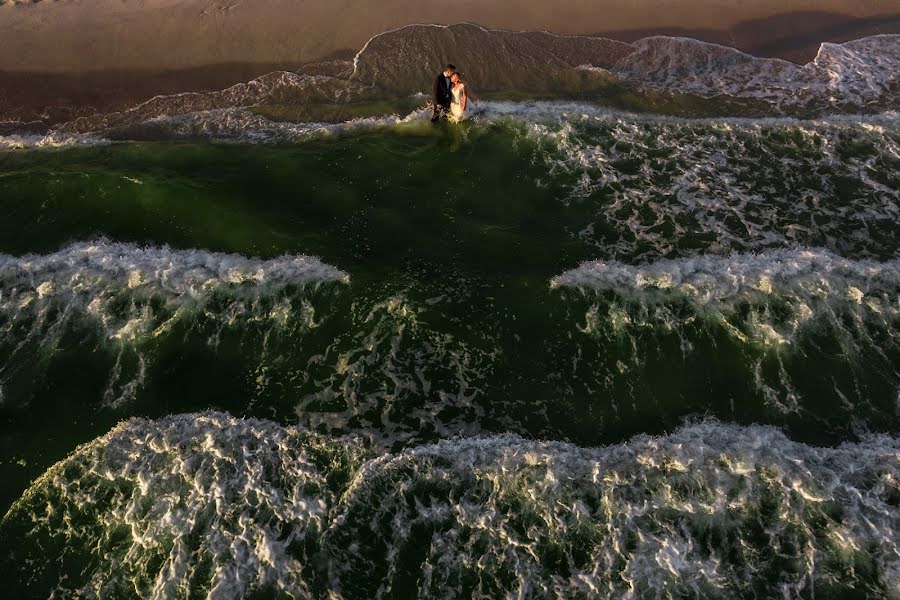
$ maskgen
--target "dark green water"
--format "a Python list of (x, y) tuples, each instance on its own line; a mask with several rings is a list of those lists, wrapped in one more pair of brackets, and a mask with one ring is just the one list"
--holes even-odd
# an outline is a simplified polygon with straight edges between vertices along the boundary
[[(897, 126), (837, 121), (685, 121), (578, 116), (540, 121), (499, 118), (452, 128), (416, 122), (277, 145), (151, 142), (0, 153), (0, 404), (4, 511), (52, 464), (128, 417), (188, 419), (188, 424), (136, 421), (76, 455), (14, 505), (0, 529), (10, 555), (21, 589), (42, 596), (66, 572), (66, 589), (90, 589), (101, 596), (202, 596), (228, 579), (228, 556), (201, 541), (203, 528), (231, 530), (244, 493), (247, 509), (303, 568), (257, 569), (228, 595), (374, 597), (365, 572), (372, 570), (384, 596), (501, 594), (530, 585), (533, 595), (615, 596), (630, 583), (636, 594), (763, 596), (814, 579), (825, 597), (896, 595), (897, 458), (895, 433), (900, 422), (900, 305)], [(260, 458), (267, 486), (295, 481), (289, 460), (314, 461), (324, 483), (303, 483), (304, 495), (328, 504), (294, 535), (288, 508), (241, 479), (241, 454)], [(206, 459), (186, 469), (204, 485), (233, 485), (227, 510), (203, 503), (168, 478), (157, 498), (123, 471), (111, 489), (97, 482), (122, 469), (165, 479), (211, 447), (188, 449), (203, 436), (222, 454), (238, 453), (208, 474)], [(479, 537), (429, 520), (429, 504), (516, 515), (511, 525), (541, 567), (523, 567), (500, 536)], [(628, 460), (581, 448), (620, 444), (641, 433), (661, 436), (659, 446), (705, 466), (691, 478), (667, 467), (652, 477), (641, 449)], [(150, 528), (164, 496), (174, 514), (198, 510), (188, 530), (166, 530), (143, 555), (119, 522), (90, 515), (133, 508), (126, 519)], [(77, 547), (105, 540), (83, 560), (60, 549), (60, 567), (43, 567), (30, 583), (26, 558), (44, 534)], [(655, 584), (653, 568), (638, 561), (645, 536), (662, 539), (689, 561)], [(349, 275), (271, 281), (280, 264), (311, 255)], [(169, 593), (151, 583), (183, 535), (193, 536), (189, 574), (173, 571)], [(171, 425), (184, 440), (145, 464), (140, 437)], [(597, 515), (638, 510), (641, 495), (668, 514), (600, 525)], [(442, 439), (506, 433), (522, 435), (482, 439), (493, 449), (475, 459)], [(47, 495), (78, 513), (67, 526), (39, 518)], [(622, 498), (602, 497), (597, 468), (632, 482)], [(206, 426), (189, 414), (208, 410), (261, 420)], [(207, 265), (222, 260), (263, 276), (234, 280)], [(710, 525), (673, 516), (694, 501), (708, 508)], [(855, 454), (873, 474), (867, 484), (843, 475)], [(577, 507), (567, 516), (541, 516), (537, 507), (558, 502)], [(797, 482), (817, 488), (825, 504), (805, 504)], [(749, 510), (722, 516), (719, 493)], [(571, 583), (592, 568), (605, 589)], [(579, 489), (548, 486), (554, 468)], [(798, 537), (773, 543), (772, 530), (793, 528)], [(849, 505), (855, 489), (869, 500), (864, 509)], [(390, 520), (425, 528), (397, 533)], [(597, 558), (618, 537), (616, 558)], [(284, 457), (306, 447), (319, 458)], [(528, 438), (572, 443), (534, 447)], [(809, 471), (791, 475), (797, 460), (808, 461)], [(785, 563), (762, 558), (777, 548)], [(120, 581), (111, 573), (133, 560)], [(804, 563), (811, 551), (825, 566)], [(420, 556), (431, 556), (426, 580)], [(452, 568), (438, 557), (458, 556)]]

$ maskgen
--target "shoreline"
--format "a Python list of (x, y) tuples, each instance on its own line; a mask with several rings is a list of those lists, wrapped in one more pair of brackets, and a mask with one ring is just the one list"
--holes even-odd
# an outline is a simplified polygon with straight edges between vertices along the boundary
[(0, 56), (0, 71), (55, 73), (146, 70), (157, 71), (194, 69), (216, 64), (292, 64), (298, 66), (362, 48), (368, 40), (381, 33), (414, 24), (476, 23), (486, 28), (510, 31), (550, 31), (562, 35), (600, 36), (626, 42), (653, 35), (687, 37), (727, 45), (757, 56), (801, 60), (821, 42), (841, 42), (882, 33), (900, 33), (900, 9), (875, 0), (852, 2), (848, 0), (793, 1), (786, 9), (784, 3), (755, 3), (752, 7), (725, 0), (669, 0), (665, 3), (637, 0), (624, 7), (608, 1), (558, 0), (551, 8), (535, 1), (520, 3), (511, 11), (509, 0), (480, 0), (476, 2), (385, 0), (375, 14), (364, 0), (349, 0), (338, 8), (325, 0), (261, 0), (251, 3), (239, 0), (59, 0), (50, 2), (8, 4), (0, 7), (0, 28), (9, 51)]
[[(611, 75), (607, 70), (634, 51), (636, 56), (643, 40), (655, 45), (659, 37), (670, 37), (670, 42), (699, 42), (712, 53), (736, 53), (751, 61), (757, 58), (775, 63), (778, 69), (810, 65), (828, 39), (795, 37), (796, 44), (807, 44), (803, 51), (804, 64), (778, 57), (759, 56), (715, 40), (713, 34), (705, 34), (706, 40), (682, 35), (634, 37), (655, 31), (621, 32), (617, 34), (569, 35), (546, 31), (517, 31), (485, 27), (470, 22), (451, 25), (407, 25), (372, 36), (357, 50), (336, 50), (323, 60), (299, 65), (287, 62), (276, 63), (226, 62), (183, 68), (106, 69), (59, 73), (32, 71), (0, 70), (0, 132), (33, 128), (36, 132), (57, 123), (126, 110), (155, 99), (190, 98), (190, 94), (226, 96), (234, 85), (253, 95), (257, 77), (269, 81), (272, 76), (321, 77), (350, 84), (357, 79), (357, 61), (374, 45), (383, 58), (368, 60), (364, 79), (376, 78), (389, 83), (385, 91), (417, 92), (419, 79), (426, 82), (430, 73), (405, 73), (404, 65), (423, 61), (438, 64), (449, 58), (468, 66), (467, 74), (493, 82), (491, 74), (497, 75), (497, 89), (478, 88), (487, 91), (526, 92), (546, 95), (556, 89), (560, 99), (578, 99), (579, 95), (570, 97), (568, 86), (579, 71), (596, 71), (601, 81)], [(503, 81), (519, 71), (534, 74), (545, 81), (532, 90), (530, 79), (511, 84)], [(398, 36), (423, 51), (412, 60), (397, 44)], [(477, 72), (495, 51), (502, 62), (486, 73)], [(566, 75), (557, 83), (547, 75), (563, 63)], [(621, 92), (621, 84), (610, 87), (608, 82), (599, 84), (606, 91)], [(704, 60), (703, 56), (685, 54), (680, 61)], [(301, 106), (308, 101), (295, 97), (286, 104)], [(900, 16), (885, 23), (900, 25)], [(843, 34), (860, 30), (844, 27)], [(393, 98), (407, 96), (403, 92)]]

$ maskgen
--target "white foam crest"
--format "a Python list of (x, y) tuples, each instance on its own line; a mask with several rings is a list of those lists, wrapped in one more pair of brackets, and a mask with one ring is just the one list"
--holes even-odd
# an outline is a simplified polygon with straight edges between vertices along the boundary
[(87, 324), (119, 353), (112, 369), (107, 401), (115, 405), (130, 399), (142, 383), (151, 355), (141, 349), (143, 344), (168, 333), (181, 320), (200, 317), (212, 323), (216, 331), (208, 340), (214, 346), (223, 328), (255, 323), (286, 330), (316, 327), (316, 310), (305, 296), (283, 295), (293, 287), (313, 287), (330, 282), (349, 283), (349, 275), (313, 257), (298, 255), (265, 260), (203, 250), (180, 250), (167, 247), (146, 247), (102, 240), (77, 243), (49, 255), (0, 256), (0, 313), (7, 317), (0, 331), (0, 341), (10, 352), (0, 370), (2, 376), (37, 345), (45, 358), (53, 354), (73, 323)]
[(64, 133), (52, 131), (44, 135), (36, 134), (8, 135), (0, 135), (0, 150), (24, 150), (57, 148), (81, 146), (101, 146), (113, 143), (109, 140), (93, 134), (82, 134)]
[(73, 244), (53, 254), (16, 256), (0, 255), (0, 285), (7, 290), (15, 290), (19, 301), (25, 304), (62, 293), (86, 293), (95, 301), (98, 294), (112, 286), (117, 289), (146, 290), (173, 296), (196, 298), (207, 295), (213, 290), (234, 285), (273, 286), (300, 285), (328, 281), (349, 282), (349, 275), (313, 257), (298, 255), (265, 260), (249, 258), (240, 255), (194, 249), (182, 250), (167, 247), (143, 247), (132, 244), (100, 240)]
[(666, 259), (642, 265), (630, 265), (615, 261), (591, 261), (552, 279), (551, 287), (565, 286), (625, 292), (657, 290), (685, 296), (700, 304), (731, 302), (748, 297), (801, 295), (810, 298), (828, 298), (877, 308), (880, 313), (900, 310), (897, 302), (900, 291), (900, 260), (884, 262), (846, 259), (823, 249), (781, 249), (754, 254), (734, 254), (727, 256), (704, 255), (690, 258)]

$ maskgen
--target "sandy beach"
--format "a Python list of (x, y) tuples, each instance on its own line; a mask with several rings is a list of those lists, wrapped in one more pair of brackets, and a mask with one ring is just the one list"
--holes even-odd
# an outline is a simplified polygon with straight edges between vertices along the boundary
[(750, 3), (736, 0), (637, 0), (627, 3), (581, 0), (513, 2), (509, 0), (383, 0), (375, 9), (370, 1), (348, 0), (338, 3), (322, 0), (51, 0), (0, 0), (0, 27), (7, 51), (0, 55), (0, 121), (63, 120), (83, 114), (120, 109), (160, 94), (218, 90), (276, 70), (293, 70), (304, 64), (333, 58), (352, 58), (374, 35), (411, 24), (472, 22), (491, 28), (515, 31), (544, 30), (566, 35), (589, 34), (629, 42), (653, 35), (683, 36), (734, 47), (754, 55), (784, 58), (801, 64), (813, 59), (822, 41), (843, 42), (876, 34), (900, 32), (900, 11), (895, 2), (836, 0)]
[(137, 69), (178, 70), (223, 63), (247, 64), (306, 63), (340, 52), (356, 52), (372, 35), (407, 24), (473, 22), (489, 27), (516, 30), (548, 30), (563, 34), (603, 33), (618, 38), (635, 38), (650, 33), (682, 34), (706, 37), (708, 41), (729, 42), (751, 52), (758, 46), (773, 45), (774, 53), (792, 51), (785, 38), (803, 38), (819, 33), (822, 41), (839, 34), (850, 35), (896, 32), (896, 19), (879, 30), (879, 17), (900, 13), (895, 1), (810, 0), (785, 2), (743, 2), (735, 0), (636, 0), (628, 3), (584, 0), (512, 2), (508, 0), (384, 0), (377, 3), (361, 0), (330, 1), (326, 0), (49, 0), (33, 3), (7, 0), (0, 9), (0, 26), (7, 50), (0, 57), (0, 71), (71, 72)]

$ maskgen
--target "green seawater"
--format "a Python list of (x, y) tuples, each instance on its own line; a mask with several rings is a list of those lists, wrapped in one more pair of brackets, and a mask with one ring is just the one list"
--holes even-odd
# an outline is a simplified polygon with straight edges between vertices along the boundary
[[(582, 448), (620, 444), (641, 433), (664, 436), (688, 423), (713, 419), (738, 430), (712, 438), (753, 437), (755, 424), (779, 427), (788, 438), (770, 442), (828, 447), (898, 430), (900, 377), (899, 134), (895, 126), (844, 121), (697, 121), (574, 117), (528, 124), (512, 118), (455, 126), (415, 122), (315, 137), (292, 144), (215, 143), (198, 139), (0, 152), (0, 506), (11, 511), (0, 528), (6, 544), (19, 544), (50, 477), (15, 506), (35, 477), (130, 416), (153, 420), (209, 410), (262, 420), (254, 439), (282, 436), (277, 427), (299, 427), (302, 441), (264, 443), (244, 458), (279, 447), (343, 447), (342, 436), (355, 436), (361, 455), (318, 454), (322, 497), (336, 504), (363, 461), (463, 436), (519, 434), (502, 442), (513, 447), (530, 439), (565, 441)], [(392, 583), (385, 596), (504, 594), (523, 579), (556, 583), (534, 595), (566, 594), (562, 580), (600, 560), (589, 556), (612, 534), (595, 520), (625, 500), (591, 496), (589, 467), (572, 467), (577, 488), (557, 492), (577, 516), (541, 515), (558, 498), (544, 472), (576, 449), (481, 479), (513, 452), (471, 468), (467, 458), (434, 460), (441, 484), (414, 478), (422, 457), (410, 455), (365, 485), (379, 500), (348, 495), (344, 526), (320, 544), (311, 530), (290, 542), (312, 596), (321, 598), (341, 580), (343, 597), (373, 597), (367, 570)], [(671, 475), (636, 486), (649, 498), (666, 487), (672, 511), (699, 498), (710, 508), (717, 493), (747, 499), (749, 515), (731, 513), (734, 522), (682, 522), (670, 512), (635, 525), (644, 536), (690, 529), (704, 559), (730, 565), (724, 580), (671, 583), (671, 597), (768, 594), (807, 569), (798, 562), (812, 548), (826, 552), (823, 594), (847, 598), (839, 573), (853, 572), (854, 590), (893, 598), (885, 547), (859, 545), (848, 555), (834, 536), (849, 501), (837, 495), (793, 514), (798, 492), (784, 492), (782, 508), (764, 505), (790, 467), (776, 461), (774, 470), (719, 488), (711, 475), (700, 484)], [(80, 506), (71, 543), (103, 546), (29, 582), (26, 563), (11, 558), (21, 589), (42, 597), (64, 571), (69, 591), (102, 579), (108, 597), (151, 596), (153, 578), (174, 542), (162, 540), (158, 556), (115, 554), (129, 533), (118, 525), (93, 535), (91, 512)], [(508, 531), (532, 542), (541, 567), (524, 575), (511, 555), (498, 554), (496, 566), (450, 567), (440, 561), (440, 531), (450, 531), (406, 512), (443, 502), (518, 515)], [(153, 288), (152, 275), (165, 282), (170, 258), (148, 258), (147, 249), (193, 266), (190, 252), (219, 253), (266, 262), (311, 255), (347, 274), (350, 280), (267, 284), (221, 281), (181, 293)], [(90, 488), (92, 479), (125, 468), (99, 447), (96, 459), (77, 458), (54, 475)], [(196, 563), (171, 597), (204, 597), (223, 558), (204, 560), (195, 539)], [(113, 276), (60, 268), (85, 252), (117, 266)], [(626, 532), (606, 574), (623, 572), (626, 558), (640, 549), (639, 534)], [(131, 487), (97, 492), (96, 505), (115, 514), (117, 498), (139, 493)], [(471, 564), (500, 541), (467, 531)], [(265, 581), (240, 593), (271, 597), (304, 595)], [(387, 543), (380, 541), (398, 514), (420, 526)], [(109, 579), (114, 565), (132, 560), (134, 587)], [(743, 451), (723, 447), (705, 464), (738, 465)], [(795, 531), (778, 542), (783, 562), (764, 559), (775, 529)], [(425, 554), (448, 569), (446, 579), (419, 575)], [(878, 496), (897, 514), (896, 480)], [(739, 566), (762, 561), (745, 588)], [(56, 268), (34, 270), (36, 260), (57, 255)], [(259, 507), (276, 496), (246, 496), (248, 506)], [(191, 505), (167, 482), (175, 506)], [(651, 577), (636, 586), (639, 595), (654, 589)], [(288, 516), (269, 506), (266, 519)], [(144, 499), (148, 522), (159, 517)]]

